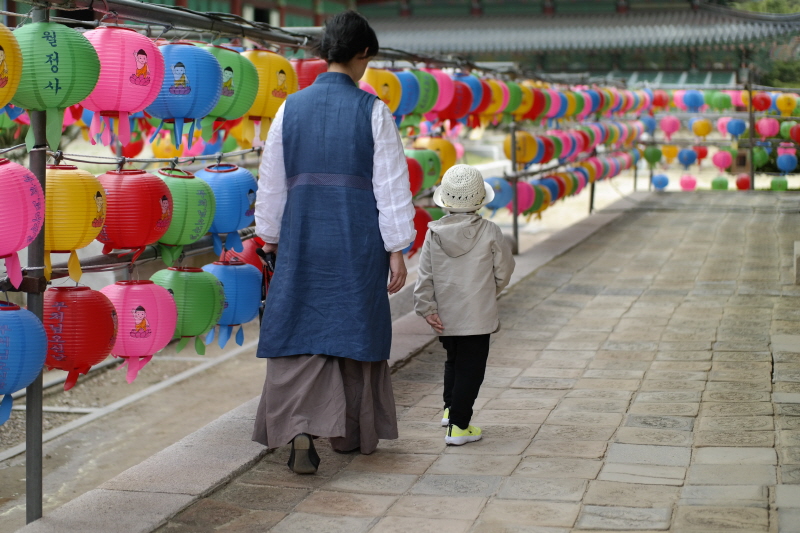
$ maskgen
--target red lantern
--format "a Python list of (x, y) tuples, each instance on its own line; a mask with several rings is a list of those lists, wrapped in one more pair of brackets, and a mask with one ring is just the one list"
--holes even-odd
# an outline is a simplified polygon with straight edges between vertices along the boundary
[(547, 136), (542, 135), (537, 138), (543, 143), (544, 149), (544, 153), (540, 162), (541, 163), (546, 163), (552, 160), (554, 154), (555, 148), (553, 141)]
[(135, 251), (131, 261), (135, 261), (148, 245), (155, 243), (167, 232), (171, 221), (173, 204), (171, 192), (165, 182), (152, 174), (141, 170), (128, 170), (110, 171), (97, 177), (105, 191), (108, 207), (104, 225), (96, 240), (104, 243), (103, 254), (109, 254), (114, 249), (129, 249)]
[[(122, 156), (129, 159), (139, 156), (143, 150), (144, 146), (144, 140), (141, 133), (137, 131), (132, 133), (132, 140), (126, 145), (122, 147)], [(116, 147), (110, 146), (110, 151), (116, 156)]]
[(736, 185), (737, 189), (742, 190), (750, 190), (750, 176), (747, 174), (740, 174), (736, 179)]
[(410, 189), (413, 197), (419, 192), (423, 183), (423, 170), (421, 164), (415, 159), (408, 157), (406, 157), (408, 167), (410, 184)]
[(653, 107), (660, 108), (666, 108), (669, 104), (669, 98), (665, 90), (654, 90), (653, 93), (653, 97), (652, 101)]
[(454, 81), (454, 93), (453, 98), (448, 106), (438, 113), (439, 119), (443, 121), (448, 120), (452, 122), (459, 120), (467, 115), (473, 103), (473, 96), (472, 91), (466, 83), (458, 81)]
[(543, 92), (539, 89), (533, 89), (533, 104), (530, 110), (524, 115), (523, 119), (535, 120), (541, 116), (545, 110), (546, 100)]
[(794, 125), (790, 130), (790, 136), (793, 141), (797, 143), (800, 143), (800, 125)]
[(420, 207), (415, 207), (414, 227), (417, 233), (409, 253), (409, 257), (413, 256), (422, 246), (428, 230), (428, 223), (432, 222), (433, 220), (432, 216), (424, 209)]
[(236, 252), (232, 250), (225, 250), (219, 259), (222, 261), (231, 261), (237, 259), (254, 266), (260, 270), (262, 270), (264, 264), (256, 252), (256, 250), (264, 246), (264, 241), (259, 236), (243, 242), (243, 252)]
[(764, 93), (759, 93), (752, 96), (752, 104), (754, 108), (759, 111), (765, 111), (770, 108), (772, 104), (772, 100), (768, 94)]
[(294, 59), (290, 61), (297, 75), (299, 91), (304, 88), (313, 84), (319, 74), (327, 72), (327, 61), (320, 59)]
[(43, 321), (48, 338), (48, 348), (45, 365), (49, 368), (67, 371), (68, 375), (64, 385), (64, 390), (68, 390), (74, 386), (80, 374), (86, 374), (92, 366), (98, 364), (108, 356), (116, 341), (117, 327), (117, 316), (113, 304), (103, 293), (84, 287), (54, 287), (45, 291)]
[(480, 126), (480, 121), (479, 116), (491, 103), (492, 93), (491, 88), (487, 82), (480, 78), (480, 82), (482, 87), (482, 97), (477, 107), (473, 110), (471, 112), (468, 123), (468, 127), (476, 127)]
[(698, 145), (699, 146), (694, 146), (692, 149), (696, 154), (698, 162), (698, 166), (702, 161), (702, 160), (706, 158), (708, 154), (708, 149), (706, 146)]

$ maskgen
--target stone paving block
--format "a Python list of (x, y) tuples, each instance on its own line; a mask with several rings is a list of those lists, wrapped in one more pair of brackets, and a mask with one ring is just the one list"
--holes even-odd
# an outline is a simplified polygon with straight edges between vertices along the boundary
[(774, 424), (772, 416), (705, 416), (700, 418), (700, 423), (697, 430), (704, 431), (766, 431), (774, 429)]
[(698, 391), (675, 391), (673, 392), (638, 392), (633, 403), (690, 403), (699, 402), (702, 394)]
[(577, 529), (595, 529), (607, 530), (611, 529), (622, 530), (669, 530), (672, 510), (668, 508), (659, 508), (647, 509), (631, 507), (609, 507), (585, 505), (577, 523)]
[(593, 350), (577, 350), (569, 351), (569, 353), (564, 353), (564, 351), (553, 351), (545, 350), (540, 354), (539, 360), (571, 360), (575, 361), (586, 360), (590, 360), (594, 358), (597, 352)]
[(640, 403), (632, 405), (628, 412), (632, 414), (653, 415), (691, 416), (696, 416), (699, 410), (699, 403)]
[(422, 496), (409, 495), (400, 497), (397, 501), (389, 510), (387, 516), (411, 516), (425, 518), (446, 518), (470, 520), (477, 519), (486, 502), (486, 498), (462, 496), (434, 496), (428, 495)]
[[(648, 370), (653, 363), (649, 360), (612, 359), (606, 359), (594, 359), (588, 363), (588, 368), (600, 370), (634, 370), (644, 372)], [(618, 352), (616, 353), (630, 354), (636, 352)]]
[(652, 380), (647, 379), (642, 382), (641, 391), (674, 391), (686, 390), (703, 391), (707, 384), (703, 381), (674, 381)]
[(694, 443), (695, 447), (712, 447), (731, 446), (754, 447), (773, 447), (775, 436), (773, 431), (697, 431), (695, 434), (695, 439)]
[(693, 351), (659, 351), (655, 356), (656, 361), (710, 361), (712, 358), (712, 352), (705, 350), (697, 350)]
[(226, 524), (245, 514), (249, 514), (250, 511), (241, 507), (220, 501), (208, 499), (201, 499), (172, 519), (171, 522), (188, 526), (196, 530), (204, 530), (210, 528), (215, 528)]
[(606, 463), (598, 476), (598, 480), (628, 483), (659, 485), (670, 485), (679, 486), (683, 485), (686, 469), (682, 467), (642, 465), (636, 465), (612, 463)]
[(524, 452), (525, 457), (531, 455), (545, 457), (570, 457), (592, 459), (600, 458), (604, 456), (606, 448), (606, 441), (571, 441), (549, 440), (534, 440)]
[(682, 351), (689, 352), (693, 352), (707, 350), (711, 350), (712, 346), (712, 343), (708, 341), (663, 341), (658, 343), (657, 351), (664, 352), (678, 352)]
[(783, 484), (800, 484), (800, 465), (782, 465), (780, 472), (780, 482)]
[(564, 390), (538, 389), (512, 389), (503, 389), (497, 396), (497, 398), (502, 399), (557, 399), (566, 395), (568, 391)]
[(490, 410), (551, 410), (557, 405), (558, 400), (554, 398), (536, 398), (514, 399), (496, 398), (489, 401), (482, 408)]
[[(637, 427), (651, 429), (660, 429), (682, 431), (692, 431), (694, 424), (694, 418), (687, 417), (665, 416), (635, 415), (627, 415), (625, 423), (625, 427)], [(552, 422), (549, 418), (548, 423)]]
[(516, 388), (551, 389), (572, 389), (577, 380), (573, 379), (553, 378), (544, 378), (526, 377), (522, 376), (515, 379), (511, 385), (511, 387)]
[(708, 448), (696, 448), (693, 455), (693, 462), (696, 464), (707, 464), (772, 465), (777, 465), (777, 457), (776, 450), (772, 448), (738, 447), (708, 447)]
[(563, 478), (594, 479), (603, 465), (602, 461), (591, 460), (587, 459), (563, 458), (543, 458), (532, 456), (524, 457), (512, 475), (515, 476), (526, 476), (538, 478)]
[(649, 370), (668, 371), (681, 371), (702, 372), (706, 372), (710, 370), (712, 366), (711, 361), (654, 361), (650, 366)]
[(606, 342), (602, 340), (596, 341), (553, 341), (546, 345), (544, 349), (552, 351), (576, 351), (597, 350)]
[(536, 500), (580, 502), (584, 494), (588, 481), (576, 478), (566, 479), (549, 479), (526, 477), (513, 477), (505, 480), (496, 495), (496, 498), (518, 500)]
[(672, 446), (691, 446), (693, 438), (691, 432), (659, 429), (652, 429), (632, 427), (624, 427), (616, 429), (615, 442), (621, 443), (645, 445)]
[(334, 492), (321, 490), (313, 493), (295, 507), (295, 511), (300, 512), (322, 514), (331, 514), (347, 516), (379, 516), (384, 514), (393, 503), (397, 500), (397, 496), (387, 496), (372, 494), (362, 494), (339, 492)]
[(778, 519), (778, 533), (800, 533), (800, 510), (796, 509), (785, 509), (777, 511)]
[(640, 445), (615, 443), (609, 445), (606, 457), (607, 463), (644, 464), (649, 465), (672, 466), (688, 466), (691, 458), (691, 449), (687, 447)]
[(746, 391), (720, 391), (708, 390), (703, 393), (703, 401), (708, 402), (767, 402), (771, 400), (770, 392)]
[(413, 454), (389, 453), (379, 449), (375, 453), (368, 455), (359, 454), (353, 459), (348, 468), (355, 471), (375, 472), (405, 474), (423, 474), (439, 456), (437, 455)]
[(655, 352), (650, 351), (624, 350), (601, 350), (593, 353), (595, 362), (596, 361), (637, 362), (649, 362), (653, 360), (655, 356)]
[(546, 422), (547, 424), (566, 425), (584, 425), (619, 426), (622, 421), (622, 414), (612, 413), (589, 413), (565, 411), (552, 411)]
[(507, 439), (503, 438), (497, 439), (491, 439), (484, 431), (484, 436), (482, 440), (472, 443), (467, 446), (448, 446), (444, 453), (459, 455), (481, 455), (485, 456), (506, 455), (510, 455), (515, 456), (520, 454), (531, 444), (531, 438), (519, 439)]
[(638, 389), (640, 385), (640, 381), (636, 380), (606, 379), (590, 379), (584, 378), (577, 381), (574, 388), (579, 389), (606, 389), (617, 390), (634, 391)]
[(402, 434), (400, 439), (392, 440), (385, 440), (380, 442), (379, 446), (379, 450), (387, 452), (412, 454), (416, 453), (423, 454), (438, 454), (443, 451), (446, 445), (442, 436), (435, 438), (402, 438)]
[(441, 496), (471, 496), (488, 497), (496, 493), (503, 479), (501, 476), (467, 475), (444, 475), (426, 474), (420, 478), (418, 482), (410, 490), (410, 494)]
[(602, 505), (613, 506), (623, 503), (629, 507), (670, 507), (678, 499), (680, 488), (676, 486), (658, 485), (647, 485), (635, 483), (627, 483), (597, 480), (589, 481), (589, 488), (583, 500), (584, 505)]
[(471, 422), (479, 426), (486, 424), (503, 424), (507, 423), (514, 424), (539, 424), (545, 421), (551, 412), (547, 409), (535, 410), (520, 410), (516, 409), (502, 410), (497, 410), (483, 409), (474, 416)]
[(687, 484), (694, 485), (776, 485), (776, 466), (759, 464), (692, 464), (689, 469), (687, 476)]
[(800, 393), (776, 392), (772, 394), (772, 401), (776, 403), (794, 403), (792, 404), (800, 403)]
[(407, 474), (394, 474), (358, 471), (344, 470), (322, 487), (328, 490), (339, 491), (358, 492), (368, 494), (402, 494), (418, 481), (418, 476)]
[(713, 352), (713, 361), (729, 361), (766, 362), (771, 362), (772, 358), (770, 351), (727, 351), (723, 352)]
[(476, 455), (469, 456), (461, 455), (445, 454), (438, 459), (427, 471), (428, 474), (444, 474), (455, 475), (467, 473), (474, 475), (496, 475), (509, 476), (515, 469), (520, 461), (520, 456), (506, 456), (500, 455), (496, 456)]
[(564, 440), (587, 441), (605, 441), (610, 439), (616, 430), (614, 426), (572, 426), (546, 424), (541, 426), (535, 437), (536, 440), (555, 440), (560, 439)]
[(755, 342), (751, 343), (743, 342), (720, 341), (713, 343), (712, 348), (715, 351), (731, 351), (736, 352), (744, 350), (761, 351), (769, 350), (769, 344), (767, 341), (761, 342)]
[(628, 407), (628, 402), (624, 400), (609, 400), (593, 398), (592, 399), (570, 398), (564, 398), (559, 403), (556, 412), (566, 411), (575, 412), (610, 413), (625, 413)]
[(604, 379), (620, 379), (624, 380), (633, 379), (638, 380), (642, 379), (644, 375), (644, 371), (628, 370), (609, 370), (591, 369), (583, 372), (583, 378)]
[(767, 381), (760, 381), (756, 382), (708, 382), (706, 385), (706, 390), (710, 391), (751, 392), (770, 392), (772, 388), (772, 384)]
[(531, 367), (523, 371), (521, 375), (523, 377), (548, 378), (579, 378), (583, 373), (583, 368), (553, 368)]
[(766, 532), (769, 526), (768, 514), (766, 509), (739, 507), (724, 507), (680, 506), (677, 510), (673, 524), (676, 530), (690, 532), (745, 531), (749, 533)]
[(374, 519), (371, 517), (357, 517), (339, 516), (335, 517), (326, 515), (305, 513), (291, 513), (269, 531), (273, 533), (296, 533), (300, 531), (324, 531), (327, 533), (359, 533), (366, 532), (370, 527)]
[(606, 350), (623, 351), (648, 352), (654, 352), (658, 350), (659, 343), (651, 341), (635, 342), (611, 341), (607, 341), (602, 345), (602, 349)]
[(246, 509), (272, 511), (289, 512), (301, 501), (311, 493), (307, 490), (293, 488), (256, 485), (249, 485), (236, 481), (215, 493), (210, 498), (238, 506)]
[(776, 414), (791, 416), (800, 416), (800, 405), (788, 404), (776, 404)]
[(589, 361), (585, 360), (569, 360), (571, 359), (561, 360), (541, 359), (532, 362), (530, 366), (534, 368), (550, 368), (573, 369), (582, 369), (586, 367)]
[(791, 508), (800, 509), (800, 485), (794, 485), (780, 484), (775, 487), (775, 504), (778, 509)]
[(591, 389), (579, 389), (570, 391), (565, 396), (565, 398), (588, 398), (610, 400), (620, 400), (629, 401), (633, 393), (629, 391), (617, 390)]
[[(543, 526), (551, 526), (571, 528), (574, 524), (580, 508), (579, 504), (555, 502), (542, 502), (526, 500), (511, 500), (493, 499), (485, 507), (481, 517), (484, 526), (505, 527), (512, 525), (545, 527)], [(498, 531), (498, 529), (484, 529), (484, 531)]]
[(243, 533), (255, 531), (264, 531), (268, 530), (281, 521), (286, 515), (286, 513), (271, 511), (251, 511), (251, 512), (236, 519), (224, 526), (218, 528), (214, 531), (224, 533)]
[(708, 372), (694, 372), (686, 371), (664, 370), (649, 370), (646, 375), (646, 379), (660, 381), (706, 381)]
[(402, 516), (388, 516), (381, 519), (370, 531), (373, 533), (406, 533), (410, 531), (421, 533), (466, 533), (472, 525), (472, 521), (468, 520), (412, 517)]
[(769, 492), (767, 486), (751, 485), (718, 485), (696, 486), (691, 485), (682, 487), (679, 505), (695, 506), (734, 507), (754, 507), (767, 508)]
[(725, 402), (721, 403), (711, 402), (704, 402), (702, 408), (701, 416), (734, 416), (738, 417), (749, 416), (769, 416), (773, 415), (773, 405), (769, 402)]

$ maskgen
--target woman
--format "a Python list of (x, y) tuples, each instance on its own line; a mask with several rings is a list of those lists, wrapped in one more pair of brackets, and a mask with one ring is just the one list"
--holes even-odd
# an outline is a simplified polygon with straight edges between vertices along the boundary
[(256, 209), (257, 234), (265, 241), (264, 252), (277, 252), (277, 262), (267, 301), (257, 356), (269, 359), (267, 375), (252, 438), (272, 449), (292, 442), (288, 466), (300, 474), (315, 473), (319, 464), (312, 437), (328, 437), (335, 451), (373, 453), (380, 439), (397, 439), (396, 415), (388, 364), (391, 341), (391, 320), (388, 296), (404, 287), (406, 270), (401, 252), (415, 237), (408, 171), (401, 141), (389, 109), (377, 97), (359, 89), (356, 84), (379, 49), (376, 35), (362, 16), (350, 10), (332, 17), (327, 23), (318, 46), (319, 55), (328, 62), (328, 72), (320, 75), (311, 87), (289, 96), (273, 120), (260, 167)]

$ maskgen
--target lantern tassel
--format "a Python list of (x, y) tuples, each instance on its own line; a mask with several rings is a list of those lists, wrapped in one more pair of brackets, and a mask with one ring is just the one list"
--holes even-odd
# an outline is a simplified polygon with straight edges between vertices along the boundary
[(63, 126), (65, 109), (50, 108), (46, 110), (46, 133), (48, 144), (52, 150), (58, 150), (61, 138)]
[(215, 333), (216, 329), (212, 325), (212, 327), (205, 337), (205, 343), (210, 345), (213, 341), (215, 337)]
[(138, 376), (139, 371), (152, 359), (153, 355), (148, 355), (140, 357), (136, 356), (126, 358), (126, 362), (128, 366), (126, 374), (126, 380), (130, 385)]
[(226, 237), (226, 247), (240, 253), (244, 250), (241, 238), (238, 232), (229, 232)]
[(106, 146), (110, 146), (112, 142), (112, 135), (113, 127), (111, 118), (107, 117), (104, 117), (105, 126), (100, 136), (100, 140), (102, 145)]
[(13, 400), (11, 394), (6, 394), (0, 402), (0, 425), (4, 424), (10, 417), (12, 409)]
[(231, 336), (233, 327), (229, 325), (220, 325), (219, 337), (218, 341), (220, 348), (224, 348)]
[(188, 344), (189, 338), (190, 337), (181, 337), (181, 338), (176, 346), (176, 353), (180, 353), (181, 350)]
[(35, 140), (33, 130), (34, 132), (33, 128), (29, 128), (27, 133), (25, 137), (25, 142), (27, 150), (30, 152), (33, 148), (35, 144)]
[(237, 345), (242, 346), (244, 342), (244, 332), (243, 327), (244, 326), (240, 325), (235, 338)]
[(124, 146), (130, 143), (131, 134), (130, 121), (127, 112), (120, 111), (118, 121), (118, 134), (117, 134), (119, 142)]
[(100, 137), (103, 122), (100, 113), (94, 113), (90, 122), (89, 133), (89, 140), (92, 145), (95, 145)]
[(197, 121), (196, 120), (192, 120), (190, 126), (187, 143), (189, 149), (191, 149), (193, 144), (194, 132)]
[(206, 142), (210, 142), (213, 135), (215, 131), (215, 121), (214, 117), (207, 116), (202, 119), (201, 124), (201, 135), (202, 139)]
[[(181, 118), (175, 118), (173, 125), (174, 131), (173, 144), (176, 148), (180, 148), (182, 142), (183, 136), (183, 132), (184, 120)], [(191, 147), (191, 137), (189, 140), (189, 147)]]
[(195, 349), (197, 354), (200, 355), (205, 355), (205, 345), (201, 337), (199, 336), (198, 335), (195, 339)]
[(154, 143), (156, 139), (164, 124), (164, 123), (163, 119), (156, 128), (149, 140), (149, 143), (152, 144)]
[[(213, 248), (215, 252), (218, 256), (222, 256), (222, 243), (221, 239), (220, 234), (216, 233), (212, 233), (211, 236), (212, 236)], [(227, 239), (226, 242), (227, 245)]]
[(44, 276), (47, 281), (50, 281), (52, 272), (52, 266), (50, 254), (50, 250), (45, 250), (44, 261)]
[(260, 131), (259, 129), (260, 136), (260, 140), (264, 143), (267, 139), (268, 134), (271, 124), (271, 119), (266, 117), (262, 117), (260, 124)]
[(76, 251), (70, 251), (70, 256), (68, 262), (68, 269), (69, 277), (76, 281), (76, 282), (80, 281), (82, 274), (81, 264)]
[(68, 374), (66, 380), (64, 384), (64, 390), (67, 391), (71, 389), (77, 382), (80, 372), (76, 370), (71, 370)]
[(241, 124), (241, 128), (242, 138), (251, 144), (254, 139), (255, 135), (255, 126), (254, 121), (249, 117), (247, 117), (242, 120)]
[(19, 288), (22, 281), (22, 275), (20, 262), (17, 252), (13, 252), (11, 255), (5, 258), (5, 265), (8, 277), (15, 288)]

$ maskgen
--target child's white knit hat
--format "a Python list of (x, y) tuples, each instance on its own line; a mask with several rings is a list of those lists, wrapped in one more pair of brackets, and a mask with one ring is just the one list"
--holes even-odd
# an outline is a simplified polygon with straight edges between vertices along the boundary
[(433, 200), (436, 205), (454, 213), (472, 212), (477, 210), (492, 201), (494, 197), (494, 189), (484, 181), (481, 173), (474, 167), (464, 164), (457, 164), (446, 171), (439, 186), (433, 194)]

